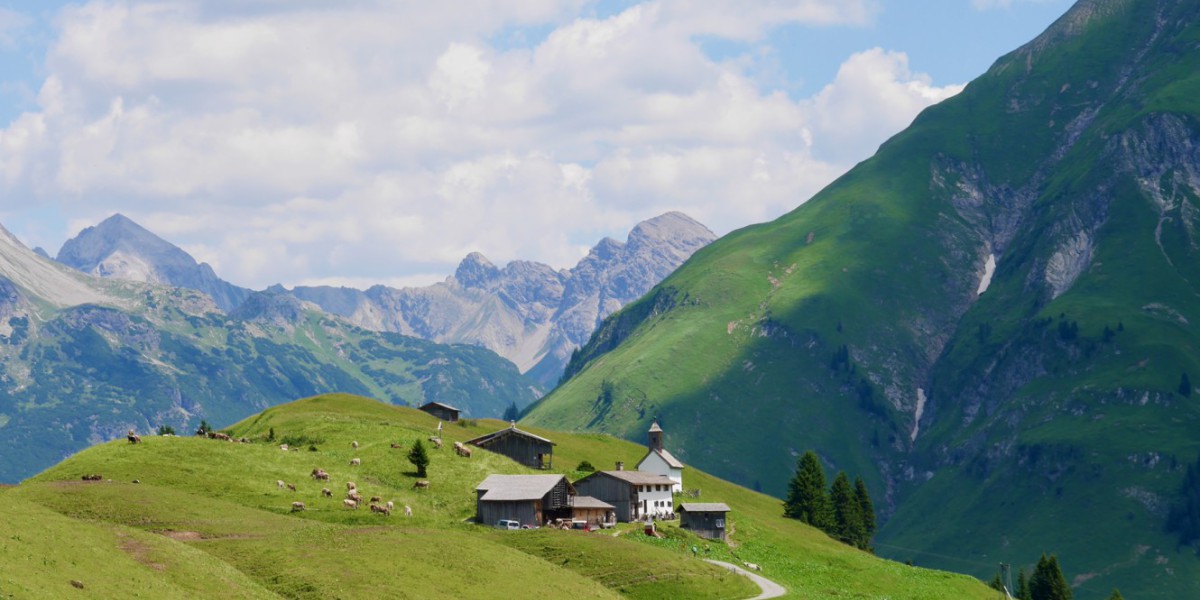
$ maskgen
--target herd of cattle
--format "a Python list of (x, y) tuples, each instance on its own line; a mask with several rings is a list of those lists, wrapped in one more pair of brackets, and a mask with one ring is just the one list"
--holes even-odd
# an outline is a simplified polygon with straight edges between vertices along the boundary
[[(368, 501), (359, 491), (355, 482), (346, 482), (347, 492), (342, 504), (345, 509), (356, 510), (366, 502), (372, 512), (385, 516), (390, 516), (395, 506), (393, 501), (383, 502), (381, 496), (371, 496)], [(231, 442), (250, 443), (246, 438), (235, 439), (224, 433), (213, 431), (206, 431), (196, 433), (211, 439)], [(320, 482), (329, 482), (330, 474), (322, 468), (314, 468), (310, 474), (312, 480)], [(473, 450), (457, 440), (453, 445), (456, 455), (470, 459)], [(287, 489), (293, 492), (299, 492), (297, 485), (280, 480), (276, 480), (277, 489)], [(143, 439), (132, 429), (126, 434), (129, 444), (141, 444)], [(307, 510), (305, 501), (294, 501), (291, 505), (292, 513)], [(427, 489), (431, 486), (429, 480), (418, 480), (413, 485), (413, 489)], [(429, 438), (435, 449), (441, 449), (443, 443), (441, 437), (433, 436)], [(326, 487), (321, 489), (321, 498), (333, 499), (333, 491)], [(355, 457), (348, 462), (351, 467), (361, 466), (361, 458)], [(82, 478), (87, 481), (101, 480), (101, 475), (86, 475)], [(404, 516), (412, 516), (413, 512), (410, 506), (404, 505)], [(285, 452), (292, 450), (286, 442), (278, 447)], [(356, 451), (359, 447), (358, 441), (351, 441), (351, 448)], [(392, 449), (402, 448), (400, 444), (392, 443)]]

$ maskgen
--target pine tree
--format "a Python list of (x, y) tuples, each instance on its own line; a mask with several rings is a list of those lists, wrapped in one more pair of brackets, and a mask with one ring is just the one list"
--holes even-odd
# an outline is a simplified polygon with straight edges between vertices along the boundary
[(786, 517), (793, 518), (823, 530), (828, 529), (832, 521), (832, 514), (829, 498), (826, 491), (826, 482), (824, 472), (816, 453), (810, 450), (798, 460), (795, 476), (790, 480), (787, 497), (784, 503), (784, 513)]
[(1188, 545), (1200, 540), (1200, 456), (1196, 462), (1188, 466), (1177, 498), (1170, 507), (1167, 520), (1167, 531), (1178, 534), (1178, 544), (1183, 545)]
[(845, 472), (839, 472), (831, 486), (830, 499), (833, 510), (834, 520), (833, 535), (845, 543), (860, 548), (865, 548), (867, 544), (867, 536), (863, 525), (864, 521), (858, 501)]
[(1070, 588), (1067, 584), (1055, 555), (1051, 555), (1048, 559), (1044, 553), (1039, 560), (1029, 583), (1031, 594), (1031, 600), (1071, 600), (1072, 596)]
[(862, 518), (863, 528), (865, 532), (865, 537), (868, 547), (871, 539), (877, 527), (876, 516), (874, 508), (864, 481), (860, 477), (856, 477), (855, 484), (855, 496), (860, 508), (860, 514)]
[(1004, 586), (999, 572), (997, 572), (992, 579), (988, 584), (990, 588), (1000, 591), (1004, 591)]
[(417, 439), (411, 448), (407, 458), (416, 468), (418, 478), (427, 476), (426, 469), (430, 461), (428, 454), (421, 440)]
[(1189, 377), (1185, 371), (1181, 376), (1180, 382), (1177, 390), (1179, 394), (1188, 397), (1192, 391), (1192, 387)]
[(1029, 585), (1029, 581), (1023, 567), (1019, 569), (1016, 596), (1017, 600), (1032, 600), (1032, 594)]
[(516, 406), (515, 402), (511, 402), (508, 408), (507, 407), (504, 413), (503, 412), (502, 420), (511, 422), (515, 422), (519, 417), (519, 411)]
[(1108, 600), (1125, 600), (1118, 589), (1114, 588), (1113, 592), (1111, 594), (1108, 598)]

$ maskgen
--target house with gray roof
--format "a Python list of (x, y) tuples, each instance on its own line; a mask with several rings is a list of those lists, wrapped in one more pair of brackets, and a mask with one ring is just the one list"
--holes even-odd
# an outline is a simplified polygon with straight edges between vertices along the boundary
[(579, 494), (593, 497), (612, 505), (617, 521), (628, 522), (643, 519), (647, 516), (664, 517), (673, 512), (672, 480), (662, 475), (641, 471), (630, 471), (619, 468), (616, 470), (595, 472), (575, 482), (574, 486)]
[(506, 475), (492, 474), (477, 486), (477, 522), (491, 525), (502, 519), (517, 520), (523, 525), (539, 526), (556, 518), (572, 519), (572, 500), (577, 492), (564, 475)]

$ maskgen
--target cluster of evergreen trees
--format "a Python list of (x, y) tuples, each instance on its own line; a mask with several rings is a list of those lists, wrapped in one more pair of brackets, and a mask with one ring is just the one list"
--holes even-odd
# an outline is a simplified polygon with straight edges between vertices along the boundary
[[(1015, 600), (1072, 600), (1072, 592), (1065, 578), (1055, 555), (1047, 556), (1043, 554), (1037, 563), (1032, 576), (1027, 578), (1024, 568), (1020, 569), (1016, 588), (1009, 591)], [(1001, 576), (998, 572), (990, 584), (994, 589), (1004, 591), (1004, 585), (1001, 580)], [(1123, 600), (1121, 593), (1114, 589), (1108, 600)]]
[(861, 549), (870, 550), (870, 541), (876, 529), (876, 517), (873, 505), (863, 480), (857, 477), (852, 487), (845, 472), (839, 472), (831, 486), (827, 490), (824, 471), (816, 454), (810, 450), (799, 459), (795, 475), (790, 481), (787, 497), (784, 503), (784, 515), (801, 521), (818, 528), (835, 538)]

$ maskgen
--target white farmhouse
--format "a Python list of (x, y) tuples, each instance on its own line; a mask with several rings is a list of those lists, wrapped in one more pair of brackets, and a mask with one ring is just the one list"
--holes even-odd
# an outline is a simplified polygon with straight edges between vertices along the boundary
[(673, 483), (671, 492), (676, 493), (682, 492), (682, 472), (685, 466), (662, 446), (663, 431), (655, 419), (648, 432), (648, 454), (637, 464), (637, 471), (658, 474), (669, 478)]

